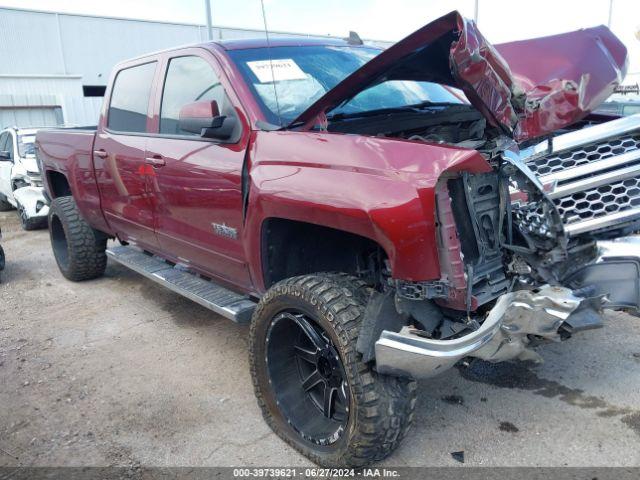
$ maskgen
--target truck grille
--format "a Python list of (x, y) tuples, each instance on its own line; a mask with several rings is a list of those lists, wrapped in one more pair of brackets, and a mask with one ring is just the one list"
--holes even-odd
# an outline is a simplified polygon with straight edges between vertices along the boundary
[(565, 232), (570, 236), (616, 228), (623, 224), (640, 219), (640, 114), (616, 120), (553, 138), (553, 148), (551, 153), (539, 152), (525, 159), (527, 165), (539, 178), (548, 196), (556, 206), (563, 221)]
[(640, 148), (640, 131), (617, 136), (606, 140), (601, 143), (586, 145), (556, 154), (535, 159), (528, 163), (529, 168), (537, 174), (541, 176), (551, 174), (562, 170), (596, 162)]
[(583, 192), (579, 192), (554, 201), (563, 219), (564, 223), (568, 224), (602, 217), (607, 215), (626, 211), (640, 206), (640, 178), (635, 177), (590, 189)]

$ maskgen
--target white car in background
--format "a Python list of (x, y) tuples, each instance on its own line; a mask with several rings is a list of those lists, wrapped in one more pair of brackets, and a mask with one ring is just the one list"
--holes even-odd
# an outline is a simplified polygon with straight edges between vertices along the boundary
[(0, 131), (0, 211), (5, 211), (17, 208), (22, 226), (26, 231), (46, 226), (48, 212), (49, 208), (44, 197), (42, 175), (37, 162), (35, 152), (35, 142), (36, 128), (26, 128), (10, 127)]

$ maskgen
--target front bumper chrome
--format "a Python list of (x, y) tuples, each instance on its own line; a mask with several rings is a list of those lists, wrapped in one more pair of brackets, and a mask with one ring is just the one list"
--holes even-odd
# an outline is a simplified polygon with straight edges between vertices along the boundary
[[(530, 335), (560, 342), (560, 328), (565, 324), (568, 332), (601, 326), (599, 313), (601, 297), (589, 298), (578, 297), (568, 288), (547, 285), (534, 290), (519, 290), (501, 296), (478, 329), (459, 338), (448, 340), (436, 340), (419, 336), (415, 330), (405, 326), (400, 332), (383, 331), (375, 346), (377, 369), (379, 373), (417, 378), (429, 378), (444, 372), (465, 357), (475, 357), (494, 362), (516, 359), (525, 360), (540, 360), (539, 356), (528, 348)], [(575, 320), (572, 327), (572, 315)]]

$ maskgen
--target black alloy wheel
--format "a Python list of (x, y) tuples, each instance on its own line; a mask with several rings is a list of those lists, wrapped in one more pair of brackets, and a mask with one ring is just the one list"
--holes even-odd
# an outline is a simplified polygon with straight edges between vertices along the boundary
[(326, 332), (304, 313), (294, 310), (280, 313), (274, 319), (267, 333), (267, 366), (269, 374), (269, 381), (274, 390), (278, 405), (294, 429), (305, 439), (318, 445), (328, 445), (336, 441), (345, 431), (349, 414), (349, 397), (344, 368), (338, 353)]
[(385, 458), (399, 445), (411, 425), (416, 399), (416, 383), (410, 379), (379, 375), (371, 363), (364, 363), (356, 345), (371, 290), (361, 279), (344, 273), (316, 273), (283, 280), (274, 285), (263, 295), (254, 312), (250, 332), (250, 365), (255, 394), (265, 420), (278, 436), (314, 462), (325, 467), (360, 467)]

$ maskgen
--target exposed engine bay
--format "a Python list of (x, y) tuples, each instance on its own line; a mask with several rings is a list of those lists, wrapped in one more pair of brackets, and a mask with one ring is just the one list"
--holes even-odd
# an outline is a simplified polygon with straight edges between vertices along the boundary
[[(628, 235), (640, 228), (640, 115), (610, 121), (590, 114), (609, 96), (627, 72), (627, 49), (604, 27), (529, 41), (515, 43), (492, 47), (473, 25), (454, 12), (415, 32), (350, 75), (296, 118), (290, 126), (472, 149), (482, 154), (492, 168), (491, 173), (444, 172), (434, 187), (436, 237), (440, 278), (424, 281), (394, 279), (389, 269), (379, 268), (382, 278), (369, 302), (357, 347), (366, 362), (374, 360), (380, 373), (426, 377), (438, 374), (468, 355), (492, 361), (535, 357), (526, 347), (536, 340), (564, 340), (576, 331), (600, 327), (603, 307), (640, 309), (640, 248), (624, 247), (625, 255), (616, 253), (620, 244), (634, 242)], [(448, 87), (454, 98), (446, 102), (424, 101), (395, 108), (346, 108), (359, 94), (391, 80), (430, 82)], [(544, 58), (553, 51), (554, 62), (529, 62), (533, 52)], [(605, 250), (602, 242), (617, 239)]]
[(403, 108), (400, 112), (392, 109), (386, 112), (378, 111), (373, 115), (360, 115), (354, 118), (333, 116), (333, 120), (340, 120), (329, 125), (329, 131), (405, 139), (436, 144), (444, 144), (483, 151), (491, 149), (496, 145), (490, 141), (499, 134), (495, 129), (488, 125), (485, 117), (473, 107), (467, 104), (442, 104), (435, 103), (413, 108)]
[(366, 360), (375, 358), (380, 372), (418, 377), (433, 376), (467, 356), (493, 361), (540, 358), (528, 347), (542, 340), (563, 341), (576, 332), (602, 326), (602, 308), (638, 310), (640, 306), (640, 250), (634, 237), (623, 238), (640, 229), (640, 118), (630, 117), (564, 132), (522, 150), (498, 135), (480, 118), (473, 118), (472, 109), (457, 108), (451, 112), (447, 108), (431, 115), (442, 123), (417, 127), (411, 116), (393, 122), (394, 130), (383, 131), (381, 135), (474, 148), (486, 156), (495, 171), (484, 174), (453, 174), (441, 177), (436, 188), (439, 251), (442, 279), (430, 282), (394, 281), (394, 294), (382, 295), (370, 304), (369, 318), (386, 317), (382, 326), (373, 321), (369, 325), (376, 349), (365, 334), (358, 345)]

